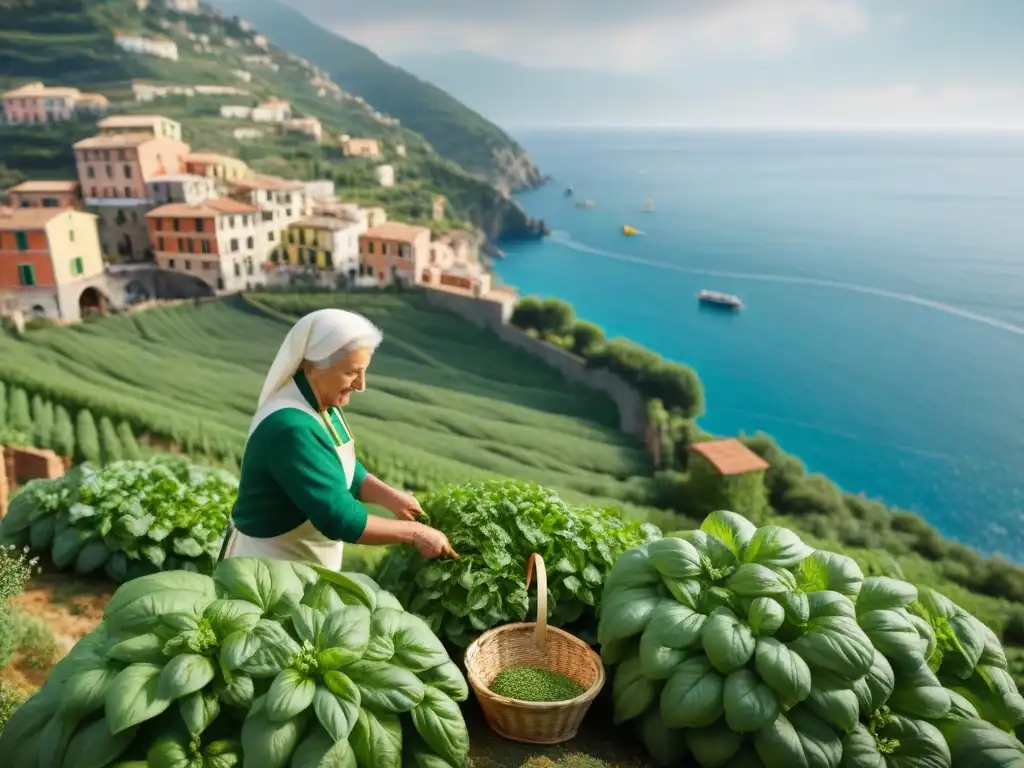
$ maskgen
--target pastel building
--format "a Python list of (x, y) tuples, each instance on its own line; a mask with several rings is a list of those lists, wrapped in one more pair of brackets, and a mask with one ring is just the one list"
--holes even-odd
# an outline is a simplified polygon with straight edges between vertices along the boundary
[(152, 37), (135, 34), (128, 34), (120, 32), (115, 32), (114, 41), (117, 46), (128, 52), (152, 56), (177, 61), (179, 57), (177, 44), (170, 38), (160, 35)]
[(90, 282), (105, 272), (95, 216), (82, 211), (57, 208), (30, 207), (16, 209), (0, 207), (0, 293), (9, 295), (19, 310), (37, 316), (78, 320), (84, 310), (102, 307), (102, 295)]
[(269, 175), (255, 174), (235, 183), (232, 187), (232, 197), (257, 208), (259, 212), (257, 260), (264, 276), (269, 268), (269, 263), (273, 254), (281, 245), (284, 232), (290, 225), (312, 214), (313, 206), (312, 197), (303, 182), (288, 180)]
[(217, 196), (217, 192), (214, 179), (209, 177), (190, 174), (170, 174), (162, 176), (156, 176), (147, 183), (147, 195), (152, 205), (160, 205), (171, 203), (199, 204), (204, 201)]
[(268, 99), (251, 110), (250, 119), (255, 122), (261, 122), (282, 123), (292, 118), (291, 106), (289, 102), (275, 98)]
[(387, 286), (399, 282), (409, 285), (418, 282), (429, 261), (431, 232), (428, 228), (395, 222), (388, 222), (368, 230), (358, 238), (360, 258), (356, 284), (362, 286)]
[(106, 98), (98, 94), (84, 94), (75, 88), (61, 87), (48, 87), (41, 81), (36, 81), (8, 91), (4, 92), (2, 98), (4, 121), (9, 124), (27, 124), (50, 123), (70, 120), (75, 116), (76, 108), (81, 104), (107, 104)]
[(318, 269), (343, 275), (353, 284), (357, 280), (360, 260), (359, 251), (359, 239), (361, 234), (366, 231), (365, 222), (332, 216), (316, 216), (302, 219), (290, 225), (284, 235), (284, 240), (278, 256), (278, 262), (292, 267), (314, 267)]
[(319, 143), (322, 138), (322, 124), (316, 117), (304, 117), (285, 120), (282, 124), (282, 128), (285, 132), (300, 133), (312, 137)]
[(251, 171), (245, 162), (237, 158), (216, 153), (199, 151), (189, 153), (183, 157), (182, 166), (185, 173), (201, 176), (213, 179), (219, 190), (225, 192), (236, 182), (250, 175)]
[(368, 139), (354, 138), (347, 136), (342, 136), (340, 142), (340, 146), (345, 157), (355, 157), (376, 158), (380, 157), (380, 147), (379, 142), (375, 139)]
[(395, 174), (394, 167), (389, 164), (377, 166), (375, 170), (378, 181), (381, 187), (388, 188), (393, 187), (395, 183)]
[(81, 204), (80, 189), (77, 181), (63, 180), (38, 180), (24, 182), (9, 189), (8, 200), (9, 205), (14, 208), (78, 208)]
[(206, 284), (213, 293), (234, 292), (248, 288), (261, 280), (257, 243), (259, 211), (256, 207), (230, 198), (213, 198), (198, 204), (173, 203), (157, 207), (147, 214), (149, 235), (154, 245), (156, 263), (160, 268), (196, 278)]
[(124, 260), (139, 261), (148, 260), (152, 255), (144, 214), (149, 207), (147, 183), (155, 177), (180, 172), (182, 159), (189, 151), (188, 145), (175, 139), (158, 137), (139, 132), (93, 136), (73, 145), (81, 190), (87, 207), (97, 215), (101, 245), (104, 253)]
[(105, 118), (98, 123), (99, 135), (111, 135), (140, 132), (159, 138), (168, 138), (182, 141), (182, 128), (180, 123), (159, 115), (124, 114), (122, 115), (115, 115)]

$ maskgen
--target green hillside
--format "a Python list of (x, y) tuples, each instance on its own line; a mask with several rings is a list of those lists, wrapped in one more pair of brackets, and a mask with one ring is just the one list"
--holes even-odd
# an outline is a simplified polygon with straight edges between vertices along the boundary
[[(672, 472), (651, 476), (650, 460), (640, 445), (616, 431), (617, 415), (611, 402), (572, 384), (535, 359), (454, 316), (431, 309), (419, 293), (404, 293), (260, 294), (105, 318), (71, 327), (29, 331), (23, 340), (0, 334), (0, 374), (13, 415), (16, 389), (75, 413), (87, 408), (97, 420), (107, 415), (115, 423), (125, 422), (157, 448), (174, 442), (192, 454), (218, 457), (230, 465), (237, 463), (262, 379), (293, 318), (323, 306), (339, 306), (364, 313), (383, 328), (386, 338), (370, 369), (369, 389), (348, 407), (363, 461), (384, 479), (419, 491), (442, 483), (504, 477), (532, 480), (554, 488), (572, 502), (616, 507), (668, 529), (694, 526), (693, 498), (671, 501)], [(798, 530), (810, 544), (853, 556), (867, 575), (891, 575), (938, 589), (993, 628), (1002, 638), (1017, 678), (1024, 681), (1024, 569), (945, 540), (920, 517), (842, 493), (818, 475), (805, 475), (797, 460), (774, 449), (766, 451), (772, 466), (767, 476), (773, 522)], [(767, 438), (754, 438), (764, 451)]]
[[(530, 220), (519, 206), (489, 184), (438, 153), (422, 136), (407, 128), (387, 123), (373, 106), (332, 91), (320, 95), (314, 67), (279, 47), (264, 52), (235, 20), (214, 15), (182, 16), (166, 13), (158, 3), (140, 13), (131, 0), (0, 0), (12, 10), (0, 27), (0, 85), (8, 87), (36, 79), (98, 91), (119, 102), (121, 111), (157, 113), (182, 121), (186, 140), (196, 148), (225, 152), (243, 158), (258, 171), (305, 179), (332, 178), (345, 198), (357, 203), (386, 205), (393, 218), (444, 228), (470, 220), (491, 238), (531, 236), (542, 231), (542, 223)], [(71, 143), (95, 132), (95, 121), (73, 121), (50, 126), (0, 126), (0, 167), (31, 177), (61, 177), (75, 174)], [(258, 140), (234, 140), (233, 129), (253, 124), (219, 117), (221, 104), (251, 105), (269, 96), (288, 97), (297, 116), (316, 116), (324, 126), (324, 141), (320, 145), (301, 135), (276, 135), (272, 127), (261, 125), (266, 135)], [(250, 93), (235, 97), (166, 97), (145, 103), (130, 102), (132, 78), (158, 84), (236, 86)], [(388, 190), (378, 186), (372, 161), (343, 157), (336, 140), (341, 133), (380, 139), (386, 161), (395, 166), (397, 184)], [(178, 43), (179, 61), (123, 53), (113, 42), (113, 30), (166, 35)], [(449, 221), (430, 222), (432, 199), (439, 193), (449, 198)], [(244, 61), (246, 56), (269, 55), (271, 67)], [(242, 82), (232, 70), (247, 70), (252, 81)], [(199, 47), (195, 37), (209, 35), (209, 47)], [(4, 175), (0, 183), (17, 181), (19, 177)], [(405, 145), (406, 156), (397, 154), (398, 145)]]
[(463, 167), (496, 183), (508, 185), (512, 190), (535, 185), (541, 181), (541, 176), (523, 148), (502, 130), (439, 88), (381, 59), (371, 51), (327, 30), (277, 0), (219, 0), (216, 4), (252, 23), (276, 45), (299, 52), (313, 63), (328, 71), (343, 88), (361, 96), (381, 110), (400, 119), (405, 125), (423, 135), (438, 153), (455, 161)]
[[(522, 351), (497, 343), (488, 333), (450, 315), (425, 308), (420, 296), (403, 294), (358, 294), (335, 297), (347, 308), (366, 314), (383, 328), (386, 340), (374, 359), (368, 392), (354, 399), (348, 410), (368, 464), (390, 480), (421, 488), (441, 482), (502, 476), (527, 478), (556, 488), (581, 501), (620, 504), (640, 494), (641, 477), (651, 471), (643, 448), (617, 432), (617, 414), (611, 402), (580, 387), (567, 387), (561, 376)], [(139, 431), (172, 439), (195, 450), (240, 455), (258, 392), (288, 323), (257, 314), (240, 299), (231, 298), (200, 306), (186, 306), (100, 320), (74, 327), (30, 332), (23, 342), (0, 336), (0, 380), (43, 393), (73, 409), (88, 407), (95, 414), (125, 415)], [(323, 304), (323, 299), (277, 298), (274, 302), (281, 311), (297, 315)]]

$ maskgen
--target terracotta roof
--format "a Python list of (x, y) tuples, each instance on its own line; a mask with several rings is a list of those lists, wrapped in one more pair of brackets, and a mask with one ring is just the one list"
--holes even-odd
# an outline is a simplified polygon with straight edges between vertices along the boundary
[(146, 127), (160, 121), (169, 119), (159, 115), (152, 115), (132, 114), (130, 115), (116, 115), (105, 118), (98, 123), (99, 129), (110, 128), (139, 127)]
[(152, 134), (140, 132), (127, 133), (95, 136), (78, 141), (72, 146), (76, 149), (113, 148), (136, 147), (146, 142), (156, 140)]
[(234, 187), (242, 189), (255, 189), (285, 191), (295, 191), (304, 189), (302, 182), (285, 179), (278, 177), (260, 174), (256, 174), (234, 182)]
[(340, 218), (328, 216), (315, 216), (302, 219), (290, 225), (293, 227), (302, 227), (314, 229), (325, 229), (333, 231), (342, 230), (354, 225), (355, 222)]
[(206, 218), (226, 214), (246, 214), (259, 212), (256, 207), (228, 198), (214, 198), (199, 204), (172, 203), (155, 208), (147, 214), (147, 218)]
[(430, 230), (425, 227), (417, 226), (396, 222), (387, 222), (376, 227), (369, 229), (362, 237), (411, 243), (419, 236), (425, 233), (429, 234)]
[(767, 469), (769, 464), (737, 439), (733, 438), (695, 443), (690, 446), (692, 450), (700, 454), (706, 459), (723, 475), (737, 475), (755, 471)]
[(0, 208), (0, 230), (23, 230), (42, 229), (51, 219), (69, 211), (56, 208), (8, 208)]
[(57, 192), (73, 192), (77, 190), (79, 182), (70, 180), (29, 180), (21, 183), (11, 188), (10, 192), (34, 193)]
[(43, 83), (38, 82), (27, 84), (4, 93), (3, 97), (46, 96), (76, 96), (80, 93), (79, 89), (67, 87), (47, 87)]

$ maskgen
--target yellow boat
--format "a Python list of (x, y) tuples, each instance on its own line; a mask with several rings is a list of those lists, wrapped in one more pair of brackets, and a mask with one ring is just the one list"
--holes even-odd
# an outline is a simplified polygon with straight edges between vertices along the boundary
[(638, 232), (635, 228), (628, 225), (623, 225), (622, 230), (622, 234), (625, 236), (634, 236), (638, 234)]

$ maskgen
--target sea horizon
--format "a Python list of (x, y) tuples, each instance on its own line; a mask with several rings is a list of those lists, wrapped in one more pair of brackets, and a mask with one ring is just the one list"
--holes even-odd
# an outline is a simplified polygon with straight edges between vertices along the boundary
[[(632, 129), (593, 126), (588, 130), (547, 127), (517, 134), (551, 182), (516, 196), (530, 215), (545, 219), (553, 233), (542, 241), (503, 243), (507, 258), (495, 264), (499, 277), (524, 293), (568, 299), (581, 317), (695, 368), (705, 385), (708, 407), (699, 424), (715, 434), (768, 432), (809, 467), (832, 478), (842, 489), (920, 513), (945, 535), (986, 551), (1019, 559), (1024, 539), (1019, 523), (1024, 513), (1024, 403), (1014, 382), (1024, 381), (1024, 256), (1016, 246), (1024, 236), (1024, 136), (1015, 131), (895, 131)], [(736, 317), (700, 312), (693, 294), (704, 288), (738, 294), (748, 307)], [(594, 210), (577, 210), (563, 189), (598, 202)], [(624, 223), (646, 231), (646, 237), (622, 237)], [(655, 201), (654, 213), (642, 212), (647, 197)]]

